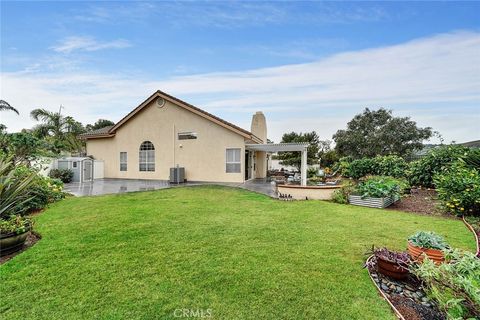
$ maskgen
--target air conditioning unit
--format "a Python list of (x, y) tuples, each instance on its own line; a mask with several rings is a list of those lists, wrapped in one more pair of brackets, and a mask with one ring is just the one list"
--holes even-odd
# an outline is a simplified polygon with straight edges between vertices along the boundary
[(183, 183), (185, 180), (185, 168), (183, 167), (173, 167), (175, 168), (170, 168), (170, 183)]

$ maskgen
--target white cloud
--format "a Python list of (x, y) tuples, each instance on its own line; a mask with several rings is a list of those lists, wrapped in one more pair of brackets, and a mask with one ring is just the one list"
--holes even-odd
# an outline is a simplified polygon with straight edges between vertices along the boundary
[(453, 140), (460, 141), (478, 139), (478, 125), (480, 118), (480, 33), (470, 32), (456, 32), (421, 39), (393, 46), (337, 54), (315, 62), (236, 72), (223, 72), (174, 77), (159, 81), (145, 80), (145, 76), (133, 75), (111, 75), (70, 70), (63, 72), (31, 72), (3, 73), (1, 80), (2, 98), (21, 110), (21, 117), (3, 112), (1, 122), (6, 123), (10, 130), (18, 130), (32, 124), (28, 117), (29, 109), (40, 106), (57, 109), (60, 104), (66, 105), (66, 112), (73, 115), (83, 122), (91, 122), (100, 117), (118, 120), (157, 89), (163, 90), (238, 124), (248, 129), (251, 113), (257, 110), (264, 110), (270, 125), (270, 138), (278, 141), (283, 132), (294, 130), (300, 131), (317, 130), (323, 138), (330, 138), (332, 134), (365, 107), (385, 106), (394, 109), (395, 113), (404, 116), (410, 116), (424, 126), (430, 126), (442, 133), (447, 141)]
[(70, 37), (67, 37), (51, 48), (55, 51), (61, 53), (70, 53), (77, 50), (82, 51), (95, 51), (107, 49), (117, 49), (130, 47), (131, 45), (129, 41), (122, 39), (113, 40), (113, 41), (100, 42), (91, 37), (81, 36), (74, 36)]

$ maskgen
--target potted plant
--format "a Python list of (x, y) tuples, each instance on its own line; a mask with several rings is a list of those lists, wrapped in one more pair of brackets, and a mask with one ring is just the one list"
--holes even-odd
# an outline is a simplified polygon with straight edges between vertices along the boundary
[(409, 254), (405, 252), (400, 252), (392, 251), (386, 248), (381, 248), (375, 249), (373, 246), (371, 253), (374, 255), (376, 263), (376, 268), (378, 272), (384, 275), (400, 280), (404, 279), (408, 276), (409, 272), (409, 267), (411, 260)]
[(22, 247), (31, 229), (31, 220), (22, 216), (22, 205), (31, 199), (28, 189), (32, 184), (35, 177), (35, 173), (20, 177), (15, 177), (15, 167), (11, 158), (0, 157), (0, 255), (2, 256), (18, 250)]
[(399, 200), (402, 193), (405, 188), (406, 184), (403, 180), (396, 179), (391, 177), (383, 176), (369, 176), (358, 183), (353, 192), (347, 197), (350, 204), (369, 207), (382, 208), (388, 207), (390, 205)]
[(449, 246), (443, 237), (433, 232), (420, 231), (413, 235), (408, 238), (408, 251), (412, 259), (418, 262), (422, 262), (426, 256), (437, 264), (443, 263), (445, 259), (443, 251), (444, 250), (449, 248)]

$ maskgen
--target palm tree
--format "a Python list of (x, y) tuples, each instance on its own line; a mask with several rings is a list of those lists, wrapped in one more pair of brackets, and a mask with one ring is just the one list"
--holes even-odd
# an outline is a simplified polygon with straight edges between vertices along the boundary
[(0, 111), (12, 111), (18, 114), (19, 116), (19, 111), (13, 107), (7, 102), (3, 100), (0, 100)]
[(41, 122), (33, 128), (33, 132), (37, 137), (49, 140), (52, 140), (53, 144), (56, 146), (54, 151), (59, 152), (62, 150), (75, 151), (79, 151), (82, 149), (83, 143), (77, 139), (77, 136), (85, 131), (82, 124), (69, 116), (63, 116), (60, 111), (54, 112), (39, 108), (31, 111), (30, 116), (35, 120)]

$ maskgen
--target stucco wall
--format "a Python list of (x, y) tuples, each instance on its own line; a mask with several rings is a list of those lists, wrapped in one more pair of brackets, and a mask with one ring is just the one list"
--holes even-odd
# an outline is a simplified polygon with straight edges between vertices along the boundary
[[(186, 178), (191, 181), (244, 182), (244, 163), (245, 142), (243, 137), (223, 127), (167, 101), (164, 107), (158, 108), (155, 101), (146, 107), (117, 130), (116, 135), (110, 138), (91, 139), (87, 141), (87, 154), (99, 160), (104, 160), (104, 173), (106, 178), (159, 179), (169, 179), (169, 169), (177, 165), (185, 167)], [(155, 172), (139, 172), (139, 149), (141, 142), (149, 140), (155, 145)], [(241, 148), (241, 173), (225, 173), (226, 148)], [(177, 133), (186, 131), (197, 133), (198, 138), (191, 140), (178, 140)], [(120, 152), (127, 152), (128, 162), (127, 172), (119, 170)]]

